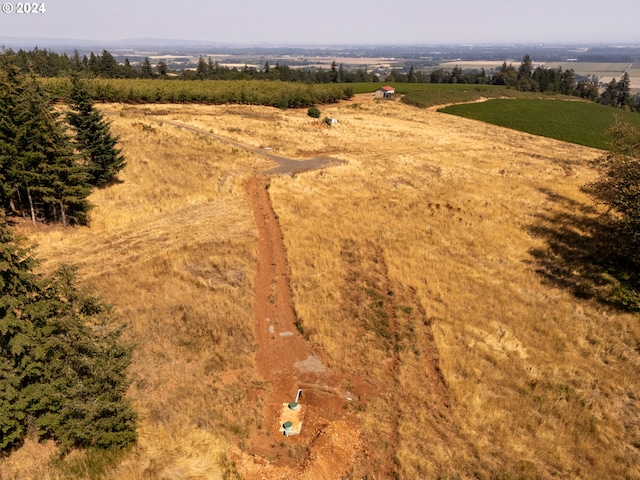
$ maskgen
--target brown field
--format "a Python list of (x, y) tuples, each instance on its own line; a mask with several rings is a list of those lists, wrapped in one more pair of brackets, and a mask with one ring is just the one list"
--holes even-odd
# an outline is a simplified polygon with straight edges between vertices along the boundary
[[(330, 479), (391, 478), (640, 478), (640, 327), (637, 317), (610, 309), (593, 299), (579, 298), (539, 273), (550, 265), (567, 267), (549, 248), (550, 239), (566, 235), (588, 239), (588, 221), (597, 214), (580, 187), (594, 177), (587, 163), (602, 152), (392, 102), (361, 97), (354, 103), (320, 108), (340, 123), (328, 129), (300, 111), (248, 106), (105, 106), (129, 162), (118, 185), (94, 192), (91, 228), (20, 227), (36, 243), (46, 271), (59, 262), (77, 263), (81, 279), (114, 304), (128, 340), (136, 343), (129, 395), (140, 415), (140, 441), (104, 476), (109, 479), (300, 478)], [(292, 362), (285, 343), (260, 335), (258, 258), (262, 216), (244, 185), (254, 177), (265, 183), (286, 250), (287, 268), (274, 274), (288, 279), (303, 352), (312, 352), (316, 373), (291, 373), (292, 364), (270, 372), (255, 363), (266, 355)], [(176, 127), (175, 121), (293, 159), (330, 156), (346, 161), (339, 166), (260, 180), (256, 175), (274, 166), (266, 159), (203, 134)], [(20, 450), (0, 461), (0, 479), (66, 479), (51, 463), (54, 446), (29, 442)], [(284, 438), (273, 431), (272, 402), (295, 394), (295, 382), (304, 382), (305, 427), (299, 437)], [(274, 278), (271, 304), (282, 301)], [(67, 461), (84, 462), (84, 452), (74, 452)]]

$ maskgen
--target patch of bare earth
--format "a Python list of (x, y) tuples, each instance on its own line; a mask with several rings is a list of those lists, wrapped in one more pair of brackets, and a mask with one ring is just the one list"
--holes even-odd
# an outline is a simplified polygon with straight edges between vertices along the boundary
[[(255, 334), (258, 343), (255, 356), (257, 373), (269, 386), (262, 427), (250, 434), (247, 449), (233, 448), (229, 456), (245, 479), (278, 478), (342, 478), (363, 450), (357, 420), (347, 407), (351, 393), (339, 390), (339, 379), (326, 369), (322, 360), (325, 354), (307, 343), (296, 328), (296, 320), (289, 286), (286, 254), (277, 218), (271, 207), (265, 177), (251, 177), (246, 186), (258, 232), (258, 261), (255, 285)], [(303, 391), (299, 400), (304, 412), (303, 427), (300, 435), (285, 437), (280, 431), (279, 420), (283, 405), (293, 401), (299, 389)]]

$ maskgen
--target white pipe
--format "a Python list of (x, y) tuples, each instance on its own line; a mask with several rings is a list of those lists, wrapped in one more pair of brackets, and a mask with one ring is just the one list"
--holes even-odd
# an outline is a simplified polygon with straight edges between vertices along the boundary
[(301, 395), (302, 391), (303, 390), (299, 389), (296, 396), (295, 402), (298, 403), (298, 401)]

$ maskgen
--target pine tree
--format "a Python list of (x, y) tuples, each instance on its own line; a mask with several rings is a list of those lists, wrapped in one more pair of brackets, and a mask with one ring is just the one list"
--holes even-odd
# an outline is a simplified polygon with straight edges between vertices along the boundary
[(111, 134), (110, 125), (95, 107), (88, 91), (78, 77), (72, 77), (71, 109), (67, 115), (68, 122), (76, 130), (75, 145), (82, 156), (89, 176), (88, 183), (95, 186), (104, 186), (114, 181), (117, 175), (126, 165), (125, 159), (120, 149), (115, 148), (119, 139)]
[(0, 59), (0, 198), (3, 207), (15, 207), (10, 203), (15, 191), (15, 186), (12, 181), (9, 171), (17, 157), (17, 149), (15, 142), (18, 126), (15, 120), (16, 103), (20, 92), (19, 69), (13, 63), (13, 54), (6, 53)]
[(22, 94), (19, 98), (19, 106), (16, 119), (19, 126), (15, 140), (18, 151), (17, 159), (12, 177), (19, 191), (25, 194), (18, 199), (24, 202), (24, 195), (28, 201), (28, 208), (33, 222), (38, 217), (51, 221), (60, 221), (65, 225), (73, 223), (86, 224), (88, 211), (90, 207), (87, 199), (91, 191), (87, 181), (86, 169), (77, 163), (70, 140), (59, 121), (56, 113), (35, 77), (31, 75), (25, 82)]
[(119, 343), (121, 331), (112, 326), (109, 307), (100, 300), (77, 288), (73, 269), (65, 266), (50, 278), (34, 275), (33, 270), (37, 263), (28, 250), (15, 242), (3, 218), (0, 214), (0, 450), (5, 450), (18, 444), (29, 433), (56, 440), (63, 451), (73, 447), (97, 447), (124, 446), (136, 440), (136, 415), (124, 397), (128, 382), (124, 373), (131, 359), (131, 348)]
[(623, 108), (631, 106), (630, 83), (630, 77), (628, 73), (629, 72), (625, 72), (617, 84), (615, 88), (616, 104), (619, 108)]
[(148, 57), (145, 57), (141, 67), (141, 78), (146, 79), (150, 79), (155, 77), (150, 61)]
[(38, 301), (37, 296), (36, 278), (31, 271), (37, 264), (28, 250), (15, 243), (6, 225), (4, 216), (0, 214), (0, 450), (13, 446), (25, 436), (28, 421), (24, 403), (20, 389), (29, 382), (29, 378), (41, 371), (42, 352), (34, 350), (33, 355), (29, 355), (24, 351), (34, 336), (33, 324), (21, 320), (25, 313), (25, 305), (31, 300), (31, 307), (37, 308)]
[(70, 141), (49, 100), (33, 75), (26, 76), (20, 73), (11, 58), (5, 58), (4, 73), (0, 78), (0, 178), (1, 183), (0, 196), (4, 208), (18, 214), (28, 215), (34, 223), (39, 219), (60, 221), (64, 224), (75, 223), (86, 223), (89, 206), (87, 198), (90, 193), (84, 167), (77, 163)]

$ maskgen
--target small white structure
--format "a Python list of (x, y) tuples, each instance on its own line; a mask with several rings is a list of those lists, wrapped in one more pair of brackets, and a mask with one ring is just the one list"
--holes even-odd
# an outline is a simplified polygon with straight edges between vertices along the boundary
[(375, 91), (374, 93), (374, 97), (377, 98), (392, 98), (393, 94), (395, 93), (395, 89), (393, 87), (389, 86), (383, 86)]
[(279, 431), (286, 436), (299, 435), (301, 432), (304, 415), (303, 414), (303, 406), (298, 403), (302, 390), (298, 390), (296, 398), (293, 402), (282, 404), (282, 409), (279, 421), (280, 426)]

